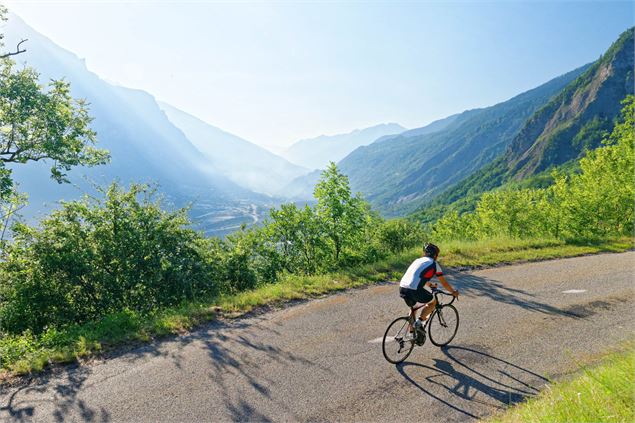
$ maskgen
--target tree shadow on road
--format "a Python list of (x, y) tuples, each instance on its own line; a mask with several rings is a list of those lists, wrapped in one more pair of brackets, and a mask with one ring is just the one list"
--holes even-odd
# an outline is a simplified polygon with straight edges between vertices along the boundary
[[(206, 373), (210, 384), (220, 389), (209, 389), (219, 395), (218, 402), (224, 405), (226, 419), (236, 421), (270, 421), (269, 417), (261, 412), (255, 404), (259, 398), (271, 403), (271, 390), (275, 383), (262, 368), (267, 363), (273, 363), (282, 369), (294, 365), (314, 367), (318, 371), (329, 373), (329, 369), (308, 360), (275, 344), (272, 339), (280, 335), (274, 326), (261, 324), (259, 317), (229, 321), (216, 321), (189, 334), (132, 348), (109, 355), (109, 363), (118, 360), (126, 367), (131, 367), (150, 359), (162, 359), (185, 373), (193, 367), (192, 357), (188, 357), (188, 348), (195, 344), (203, 348), (203, 357), (208, 358), (201, 363), (199, 371)], [(89, 399), (83, 399), (82, 395), (94, 370), (92, 365), (72, 365), (53, 369), (36, 377), (19, 380), (12, 384), (0, 387), (0, 421), (25, 421), (38, 420), (104, 422), (111, 420), (111, 410), (92, 406)], [(282, 403), (276, 403), (275, 407), (286, 412), (291, 417), (294, 411), (286, 409)], [(91, 384), (101, 381), (99, 375)]]
[[(258, 411), (254, 400), (262, 399), (276, 403), (275, 407), (296, 420), (300, 418), (283, 403), (271, 397), (271, 388), (276, 384), (261, 367), (268, 363), (272, 363), (282, 369), (292, 366), (312, 367), (317, 371), (330, 373), (330, 370), (287, 350), (273, 344), (272, 339), (280, 335), (275, 329), (252, 319), (248, 323), (244, 320), (234, 322), (228, 330), (216, 330), (201, 335), (200, 339), (206, 346), (210, 365), (209, 380), (219, 387), (224, 396), (223, 402), (233, 421), (270, 421), (270, 418)], [(241, 387), (246, 381), (247, 391), (240, 392)]]
[(265, 318), (254, 317), (247, 319), (239, 319), (231, 321), (216, 321), (190, 334), (177, 338), (180, 348), (172, 348), (160, 354), (168, 358), (175, 367), (180, 369), (185, 365), (187, 345), (196, 344), (203, 346), (208, 361), (201, 366), (200, 371), (207, 374), (210, 385), (219, 389), (210, 389), (210, 395), (214, 392), (222, 402), (227, 419), (234, 421), (271, 421), (270, 417), (262, 413), (257, 405), (257, 401), (275, 402), (275, 408), (284, 412), (290, 416), (295, 416), (294, 412), (280, 402), (271, 397), (271, 391), (276, 383), (263, 367), (272, 363), (283, 370), (291, 366), (311, 367), (318, 371), (331, 374), (331, 370), (277, 345), (285, 343), (273, 341), (281, 335)]
[[(480, 347), (458, 347), (442, 347), (444, 357), (435, 359), (433, 366), (410, 362), (406, 362), (396, 366), (399, 373), (409, 382), (427, 396), (443, 404), (456, 413), (458, 418), (480, 418), (495, 410), (499, 410), (537, 394), (540, 387), (549, 382), (546, 378), (532, 371), (490, 354)], [(457, 418), (447, 418), (453, 420)]]
[(451, 284), (464, 295), (476, 297), (485, 297), (497, 302), (517, 306), (527, 310), (553, 315), (577, 318), (586, 316), (580, 316), (569, 310), (556, 307), (541, 301), (534, 294), (522, 289), (509, 287), (498, 281), (468, 273), (456, 272), (451, 272), (448, 274)]
[[(0, 391), (0, 420), (9, 422), (14, 421), (19, 422), (37, 420), (52, 420), (58, 422), (63, 422), (69, 419), (79, 417), (82, 421), (91, 422), (110, 422), (110, 414), (103, 408), (93, 408), (83, 400), (77, 397), (91, 372), (89, 368), (84, 366), (74, 365), (62, 369), (55, 372), (19, 381), (15, 386), (1, 386)], [(48, 418), (36, 414), (37, 407), (49, 409), (50, 414)], [(23, 395), (33, 395), (38, 399), (19, 399)]]

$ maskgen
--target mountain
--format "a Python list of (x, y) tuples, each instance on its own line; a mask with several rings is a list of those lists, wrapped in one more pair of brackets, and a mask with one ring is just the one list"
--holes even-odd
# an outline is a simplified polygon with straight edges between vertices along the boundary
[(612, 130), (614, 122), (622, 107), (621, 102), (627, 95), (634, 93), (634, 27), (623, 33), (602, 57), (585, 70), (579, 77), (572, 81), (553, 98), (530, 117), (502, 155), (488, 165), (440, 195), (437, 202), (445, 204), (495, 188), (509, 181), (526, 179), (549, 169), (578, 159), (586, 150), (598, 147), (603, 137)]
[(301, 140), (297, 142), (287, 149), (282, 156), (291, 162), (310, 169), (321, 169), (326, 167), (330, 161), (337, 162), (339, 161), (352, 151), (361, 146), (367, 145), (382, 137), (403, 132), (406, 129), (395, 123), (386, 123), (363, 129), (357, 129), (349, 133), (329, 136), (324, 135), (313, 138)]
[(184, 133), (188, 140), (202, 153), (212, 166), (235, 183), (239, 185), (254, 191), (271, 195), (277, 194), (280, 189), (299, 176), (308, 173), (308, 169), (293, 164), (261, 147), (209, 124), (185, 112), (167, 104), (161, 102), (160, 106), (166, 114), (169, 120)]
[(442, 129), (432, 132), (422, 130), (401, 134), (382, 142), (378, 142), (356, 149), (339, 163), (340, 170), (349, 176), (352, 188), (363, 193), (370, 202), (383, 213), (387, 215), (403, 214), (416, 209), (420, 204), (431, 201), (438, 194), (491, 162), (505, 150), (525, 124), (526, 120), (571, 82), (583, 73), (590, 65), (586, 65), (499, 104), (486, 108), (470, 110), (450, 117)]
[[(280, 191), (280, 195), (284, 195), (288, 198), (299, 200), (312, 200), (314, 188), (320, 177), (322, 170), (318, 169), (296, 178), (287, 185)], [(458, 115), (453, 115), (446, 118), (434, 121), (424, 127), (408, 130), (396, 135), (384, 135), (373, 142), (376, 143), (388, 142), (399, 137), (410, 137), (432, 133), (444, 129), (452, 123)]]
[(281, 190), (280, 194), (286, 196), (284, 197), (300, 201), (309, 201), (314, 199), (313, 194), (314, 188), (321, 176), (322, 170), (318, 169), (295, 179), (288, 184)]
[(49, 179), (45, 162), (14, 166), (14, 173), (22, 191), (29, 193), (30, 203), (25, 215), (29, 217), (42, 213), (55, 201), (79, 198), (83, 193), (93, 193), (91, 183), (107, 184), (116, 179), (125, 184), (133, 181), (158, 183), (168, 202), (177, 206), (183, 206), (193, 201), (192, 216), (200, 219), (202, 227), (209, 230), (228, 225), (214, 221), (216, 215), (222, 215), (224, 220), (236, 219), (243, 223), (255, 220), (252, 204), (261, 204), (269, 200), (262, 196), (240, 187), (224, 176), (221, 170), (213, 166), (187, 138), (182, 131), (170, 122), (153, 97), (145, 92), (109, 84), (87, 69), (84, 62), (72, 53), (60, 47), (28, 26), (18, 17), (12, 14), (4, 30), (7, 45), (14, 45), (17, 39), (28, 38), (27, 52), (15, 57), (17, 63), (35, 67), (43, 84), (50, 80), (63, 78), (71, 83), (73, 97), (86, 99), (90, 104), (90, 115), (95, 118), (91, 125), (97, 133), (98, 146), (111, 152), (111, 164), (91, 168), (74, 168), (69, 174), (72, 185), (60, 185)]
[(422, 127), (412, 129), (404, 131), (396, 135), (388, 135), (380, 138), (375, 141), (377, 143), (386, 141), (394, 139), (400, 137), (405, 137), (405, 138), (424, 135), (433, 133), (438, 132), (445, 129), (453, 123), (459, 116), (459, 114), (455, 114), (445, 118), (434, 121)]
[(599, 146), (604, 134), (610, 132), (622, 107), (621, 101), (634, 91), (634, 31), (632, 27), (623, 33), (619, 38), (599, 60), (581, 76), (570, 84), (554, 99), (532, 116), (523, 129), (513, 141), (505, 157), (509, 165), (509, 170), (515, 177), (520, 179), (534, 174), (554, 165), (558, 165), (578, 157), (587, 149), (592, 149)]

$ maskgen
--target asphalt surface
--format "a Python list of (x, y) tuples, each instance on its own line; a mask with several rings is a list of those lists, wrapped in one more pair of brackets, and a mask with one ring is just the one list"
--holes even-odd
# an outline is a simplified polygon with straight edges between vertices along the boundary
[(458, 334), (450, 346), (441, 350), (429, 343), (415, 349), (406, 362), (395, 367), (384, 360), (379, 339), (390, 321), (408, 311), (392, 283), (342, 293), (253, 317), (212, 324), (189, 335), (139, 348), (109, 359), (82, 366), (67, 367), (20, 384), (0, 387), (0, 421), (109, 421), (122, 422), (205, 421), (466, 421), (488, 415), (535, 394), (553, 378), (575, 369), (575, 361), (587, 359), (633, 336), (635, 317), (632, 311), (635, 251), (518, 265), (465, 273), (449, 273), (448, 280), (462, 292), (457, 304), (462, 319)]

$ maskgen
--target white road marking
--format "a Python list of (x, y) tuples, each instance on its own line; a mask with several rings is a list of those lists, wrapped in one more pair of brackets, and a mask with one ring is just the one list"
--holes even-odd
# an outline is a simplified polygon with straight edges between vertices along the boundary
[(381, 343), (383, 341), (383, 337), (378, 337), (380, 338), (371, 339), (373, 340), (368, 341), (368, 343)]
[(587, 291), (588, 290), (582, 289), (573, 289), (569, 290), (566, 290), (561, 292), (568, 294), (572, 294), (583, 293)]

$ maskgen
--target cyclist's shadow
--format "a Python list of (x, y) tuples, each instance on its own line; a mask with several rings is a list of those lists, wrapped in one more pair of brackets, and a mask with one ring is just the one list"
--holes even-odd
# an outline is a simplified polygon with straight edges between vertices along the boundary
[[(484, 408), (490, 412), (521, 401), (538, 393), (539, 387), (548, 382), (546, 378), (514, 364), (473, 348), (449, 346), (441, 349), (446, 359), (435, 359), (432, 366), (411, 362), (405, 362), (396, 366), (402, 376), (425, 394), (464, 415), (474, 418), (480, 418)], [(409, 374), (408, 367), (419, 370), (417, 376)]]

